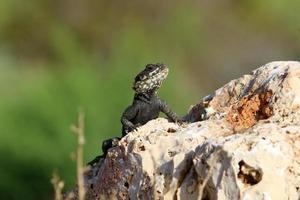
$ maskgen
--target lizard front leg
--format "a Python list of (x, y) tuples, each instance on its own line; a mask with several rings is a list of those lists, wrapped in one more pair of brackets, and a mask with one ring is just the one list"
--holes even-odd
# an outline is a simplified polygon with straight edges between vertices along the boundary
[(131, 120), (133, 120), (136, 116), (138, 112), (138, 108), (136, 106), (132, 105), (126, 109), (122, 115), (121, 120), (122, 126), (123, 124), (122, 131), (122, 135), (123, 137), (129, 133), (129, 132), (137, 130), (137, 126), (133, 124)]
[(172, 111), (166, 102), (160, 99), (158, 99), (157, 103), (159, 104), (159, 108), (161, 112), (165, 113), (167, 117), (171, 120), (176, 123), (182, 123), (183, 121), (183, 119), (176, 114), (176, 113)]

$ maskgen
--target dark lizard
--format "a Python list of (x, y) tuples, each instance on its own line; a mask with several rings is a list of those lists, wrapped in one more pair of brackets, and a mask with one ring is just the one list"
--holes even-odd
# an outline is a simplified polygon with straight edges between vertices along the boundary
[(134, 83), (132, 88), (135, 92), (133, 103), (126, 109), (122, 115), (121, 120), (123, 126), (122, 129), (122, 136), (124, 136), (128, 133), (135, 130), (140, 126), (145, 124), (149, 121), (158, 117), (160, 112), (164, 112), (170, 121), (176, 122), (180, 122), (181, 120), (169, 107), (166, 102), (160, 99), (157, 95), (157, 90), (161, 87), (162, 83), (167, 77), (169, 69), (165, 64), (148, 64), (143, 71), (140, 72), (135, 78)]
[(104, 159), (106, 155), (109, 148), (117, 146), (120, 139), (121, 138), (115, 137), (113, 138), (111, 138), (103, 141), (102, 146), (102, 150), (103, 154), (94, 158), (93, 160), (87, 163), (88, 165), (92, 166), (96, 163), (97, 163), (102, 159)]
[[(172, 112), (166, 102), (160, 99), (157, 95), (157, 90), (161, 87), (162, 83), (167, 77), (169, 69), (165, 64), (161, 64), (150, 64), (146, 65), (145, 69), (142, 71), (135, 77), (132, 89), (135, 91), (134, 98), (132, 103), (123, 113), (121, 118), (122, 128), (122, 138), (128, 133), (135, 130), (140, 126), (145, 124), (149, 121), (158, 117), (160, 112), (164, 112), (170, 121), (177, 122), (181, 122), (182, 120), (176, 113)], [(97, 157), (92, 161), (88, 163), (91, 165), (98, 162), (101, 158), (105, 158), (108, 150), (109, 149), (116, 146), (120, 138), (116, 137), (106, 140), (102, 143), (102, 147), (103, 155)]]

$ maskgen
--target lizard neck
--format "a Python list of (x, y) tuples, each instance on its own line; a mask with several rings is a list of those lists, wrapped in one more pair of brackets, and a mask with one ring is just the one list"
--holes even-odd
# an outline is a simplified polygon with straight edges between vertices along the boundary
[(134, 100), (139, 100), (143, 101), (147, 103), (151, 103), (152, 98), (155, 97), (156, 97), (157, 91), (150, 91), (146, 93), (135, 93), (134, 98)]

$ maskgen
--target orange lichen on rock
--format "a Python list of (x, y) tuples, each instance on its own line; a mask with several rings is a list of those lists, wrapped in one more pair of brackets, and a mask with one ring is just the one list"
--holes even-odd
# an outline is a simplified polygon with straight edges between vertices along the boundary
[(255, 124), (260, 120), (269, 118), (272, 114), (272, 109), (269, 105), (270, 100), (272, 96), (272, 91), (266, 91), (268, 92), (253, 95), (249, 95), (245, 97), (244, 97), (230, 108), (230, 110), (227, 115), (226, 119), (232, 126), (235, 131), (239, 131), (253, 126)]

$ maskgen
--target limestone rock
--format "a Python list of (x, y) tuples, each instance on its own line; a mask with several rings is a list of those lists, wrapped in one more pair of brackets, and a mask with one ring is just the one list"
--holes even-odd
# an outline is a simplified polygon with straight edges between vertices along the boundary
[(129, 134), (121, 140), (118, 147), (110, 149), (107, 157), (92, 167), (86, 176), (87, 199), (184, 199), (235, 200), (239, 199), (250, 200), (275, 199), (282, 200), (286, 199), (295, 200), (300, 200), (300, 66), (300, 62), (272, 62), (255, 70), (251, 73), (232, 81), (205, 98), (191, 109), (186, 117), (193, 123), (178, 125), (161, 118), (149, 122), (136, 131)]

